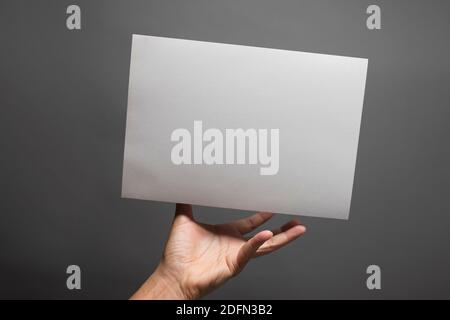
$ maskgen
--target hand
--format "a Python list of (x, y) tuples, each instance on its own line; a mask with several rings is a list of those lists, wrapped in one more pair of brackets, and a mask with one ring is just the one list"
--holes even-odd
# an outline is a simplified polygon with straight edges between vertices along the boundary
[(192, 206), (187, 204), (177, 204), (175, 216), (167, 244), (161, 261), (154, 273), (130, 299), (196, 299), (216, 288), (240, 272), (251, 258), (261, 256), (277, 250), (302, 235), (306, 229), (298, 220), (292, 220), (275, 231), (263, 230), (247, 240), (244, 235), (254, 230), (269, 220), (274, 214), (261, 212), (244, 219), (237, 220), (227, 224), (211, 225), (203, 224), (195, 221), (192, 211)]

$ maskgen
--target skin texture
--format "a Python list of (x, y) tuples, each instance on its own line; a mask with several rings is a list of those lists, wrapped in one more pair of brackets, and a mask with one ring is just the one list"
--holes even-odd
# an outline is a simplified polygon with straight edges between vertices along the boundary
[(252, 258), (267, 254), (279, 249), (297, 238), (305, 232), (306, 228), (295, 218), (276, 230), (271, 231), (267, 230), (256, 233), (253, 237), (245, 238), (246, 234), (254, 230), (269, 220), (274, 214), (263, 212), (257, 213), (249, 217), (225, 224), (213, 225), (203, 224), (195, 221), (192, 211), (192, 206), (188, 204), (177, 204), (171, 231), (161, 260), (155, 271), (130, 299), (197, 299), (218, 287), (226, 281), (238, 274)]

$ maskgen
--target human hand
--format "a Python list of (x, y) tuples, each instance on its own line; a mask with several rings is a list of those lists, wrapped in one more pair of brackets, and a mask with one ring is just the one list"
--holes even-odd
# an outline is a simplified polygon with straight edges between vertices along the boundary
[(211, 225), (199, 223), (194, 219), (191, 205), (185, 204), (177, 204), (175, 216), (172, 227), (163, 256), (156, 270), (137, 292), (130, 299), (196, 299), (216, 288), (240, 272), (251, 258), (261, 256), (277, 250), (302, 235), (307, 229), (297, 220), (291, 220), (275, 231), (263, 230), (247, 240), (244, 235), (254, 230), (269, 220), (274, 215), (270, 213), (258, 213), (246, 218), (238, 220), (225, 224)]

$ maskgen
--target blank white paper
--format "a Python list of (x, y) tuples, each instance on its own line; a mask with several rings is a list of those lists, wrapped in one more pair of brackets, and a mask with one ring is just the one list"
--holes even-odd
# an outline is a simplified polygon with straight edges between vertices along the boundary
[[(358, 58), (236, 45), (138, 35), (133, 35), (130, 70), (123, 173), (122, 196), (128, 198), (187, 203), (198, 205), (332, 218), (348, 219), (350, 209), (368, 60)], [(262, 164), (249, 164), (251, 142), (247, 141), (246, 164), (174, 164), (171, 155), (176, 142), (170, 140), (175, 129), (183, 128), (194, 134), (194, 121), (201, 121), (203, 132), (213, 127), (225, 135), (227, 129), (279, 130), (279, 168), (275, 175), (261, 175)], [(201, 147), (206, 147), (209, 141), (203, 141)]]

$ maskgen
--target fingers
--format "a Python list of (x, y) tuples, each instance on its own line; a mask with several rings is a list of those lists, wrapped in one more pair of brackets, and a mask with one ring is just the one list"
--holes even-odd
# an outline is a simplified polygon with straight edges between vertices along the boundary
[(190, 219), (193, 220), (193, 216), (192, 205), (188, 204), (177, 203), (176, 205), (175, 214), (175, 218), (180, 217), (185, 217)]
[(243, 244), (239, 250), (237, 256), (235, 266), (234, 274), (239, 273), (247, 263), (256, 253), (259, 248), (274, 235), (270, 230), (266, 230), (258, 233)]
[(249, 217), (237, 220), (230, 223), (230, 225), (234, 226), (241, 234), (245, 234), (252, 231), (273, 217), (273, 214), (268, 212), (259, 212)]
[(275, 235), (261, 246), (258, 249), (255, 256), (259, 256), (264, 255), (279, 249), (284, 246), (296, 239), (300, 236), (306, 232), (306, 227), (298, 223), (298, 221), (294, 220), (287, 223), (273, 233), (275, 233)]
[(272, 230), (273, 234), (275, 235), (280, 234), (280, 233), (285, 231), (297, 225), (300, 225), (300, 221), (297, 219), (293, 219), (286, 223), (282, 226), (276, 229)]

